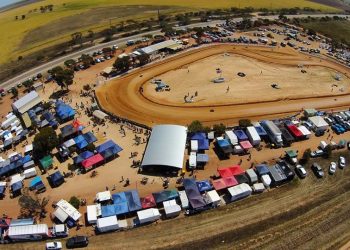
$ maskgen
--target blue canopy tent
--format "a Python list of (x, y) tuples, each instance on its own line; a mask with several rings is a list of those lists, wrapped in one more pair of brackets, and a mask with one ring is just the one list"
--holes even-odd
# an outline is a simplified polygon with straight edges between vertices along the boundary
[(209, 181), (210, 180), (204, 180), (200, 181), (196, 181), (196, 185), (197, 185), (199, 191), (202, 192), (209, 191), (213, 189)]
[(15, 162), (19, 160), (23, 158), (22, 157), (21, 154), (17, 154), (15, 155), (10, 157), (10, 162), (12, 162), (10, 163)]
[(270, 172), (270, 171), (267, 165), (263, 164), (260, 164), (255, 167), (256, 171), (260, 177), (261, 176), (267, 174), (271, 173)]
[(142, 208), (142, 207), (139, 195), (137, 190), (129, 190), (131, 191), (126, 191), (124, 192), (128, 202), (128, 207), (130, 212), (135, 211), (141, 210)]
[(77, 133), (78, 131), (72, 126), (74, 125), (69, 124), (65, 126), (60, 129), (61, 131), (61, 137), (64, 139), (73, 135)]
[(84, 134), (83, 135), (83, 136), (85, 139), (89, 144), (93, 143), (97, 141), (97, 139), (94, 134), (90, 131)]
[(120, 215), (127, 214), (129, 212), (128, 203), (129, 202), (120, 202), (122, 203), (114, 204), (115, 214), (116, 215)]
[(3, 176), (8, 175), (13, 172), (15, 172), (22, 166), (18, 166), (17, 168), (16, 163), (12, 163), (10, 164), (5, 166), (1, 168), (0, 169), (0, 176)]
[(48, 121), (49, 122), (55, 119), (54, 115), (50, 112), (49, 111), (45, 111), (44, 113), (43, 111), (42, 118)]
[(171, 189), (173, 190), (166, 190), (154, 193), (152, 193), (152, 194), (154, 198), (156, 203), (160, 203), (165, 201), (174, 199), (178, 197), (179, 196), (177, 190), (175, 189)]
[(209, 160), (209, 156), (206, 154), (197, 154), (197, 163), (207, 163)]
[(75, 114), (75, 110), (69, 105), (59, 100), (56, 103), (56, 114), (59, 119), (63, 121), (64, 120), (70, 120), (74, 118)]
[(35, 114), (37, 114), (43, 111), (43, 108), (39, 106), (34, 109)]
[(26, 155), (21, 159), (23, 160), (21, 160), (23, 164), (27, 163), (27, 162), (31, 161), (31, 156), (30, 155)]
[(101, 211), (102, 217), (107, 217), (116, 215), (115, 210), (115, 209), (114, 205), (107, 205), (105, 206), (101, 206)]
[(217, 144), (220, 149), (224, 154), (228, 154), (233, 152), (233, 149), (229, 140), (227, 139), (222, 139), (224, 140), (219, 140), (218, 139)]
[(190, 139), (191, 140), (197, 140), (198, 142), (198, 150), (208, 150), (209, 148), (209, 140), (206, 138), (206, 134), (201, 132), (197, 132), (199, 133), (195, 133)]
[(114, 149), (113, 150), (113, 153), (116, 154), (123, 150), (122, 148), (111, 140), (110, 140), (106, 141), (106, 142), (102, 144), (97, 147), (96, 148), (97, 152), (100, 153), (101, 153), (106, 150), (110, 148)]
[(100, 153), (105, 160), (108, 160), (114, 157), (115, 156), (117, 155), (114, 153), (116, 151), (112, 148), (109, 148), (104, 151)]
[(40, 176), (36, 176), (34, 179), (33, 178), (29, 184), (29, 189), (31, 189), (31, 190), (35, 189), (37, 185), (42, 184), (43, 184), (42, 179)]
[(81, 153), (77, 156), (73, 158), (74, 164), (76, 164), (76, 165), (81, 163), (83, 161), (93, 156), (95, 154), (90, 151), (85, 151)]
[(206, 203), (200, 193), (196, 184), (196, 182), (194, 179), (186, 178), (183, 181), (183, 185), (191, 206), (193, 209), (197, 209), (204, 208), (206, 205)]
[(23, 186), (23, 183), (20, 181), (17, 182), (11, 185), (11, 189), (12, 193), (16, 193), (20, 192)]
[(88, 144), (88, 143), (82, 135), (80, 135), (76, 137), (73, 140), (75, 141), (76, 145), (79, 149), (81, 149), (85, 148)]
[(56, 171), (56, 172), (50, 175), (49, 178), (52, 185), (52, 186), (57, 187), (61, 185), (64, 181), (64, 177), (61, 173), (60, 171)]
[(19, 160), (15, 162), (14, 163), (16, 167), (16, 168), (20, 168), (23, 167), (24, 164), (23, 163), (22, 159)]
[(112, 194), (113, 203), (116, 204), (120, 203), (127, 202), (127, 200), (126, 196), (124, 192), (122, 192), (118, 193)]
[(0, 197), (3, 197), (6, 189), (6, 186), (0, 186)]

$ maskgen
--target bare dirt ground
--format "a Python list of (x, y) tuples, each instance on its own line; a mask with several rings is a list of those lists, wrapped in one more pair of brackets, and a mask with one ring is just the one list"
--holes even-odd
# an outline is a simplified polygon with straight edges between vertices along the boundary
[[(346, 243), (350, 236), (350, 216), (348, 212), (350, 208), (349, 200), (350, 190), (350, 169), (338, 170), (334, 177), (327, 174), (324, 179), (318, 179), (312, 174), (308, 164), (307, 169), (309, 173), (308, 177), (303, 180), (297, 179), (291, 183), (259, 195), (254, 195), (244, 200), (233, 203), (229, 205), (187, 218), (181, 218), (174, 220), (169, 220), (127, 231), (90, 237), (90, 244), (88, 249), (183, 249), (294, 249), (337, 249)], [(6, 249), (32, 249), (42, 243), (26, 243), (6, 246)], [(330, 160), (322, 159), (319, 162), (326, 172)], [(345, 155), (349, 161), (348, 151), (338, 152)], [(337, 160), (337, 154), (333, 157)]]
[[(198, 48), (148, 66), (106, 83), (95, 91), (101, 105), (104, 109), (122, 117), (144, 124), (150, 125), (166, 123), (187, 124), (194, 120), (199, 120), (208, 124), (220, 122), (231, 124), (242, 118), (249, 118), (254, 119), (276, 117), (297, 112), (303, 109), (312, 107), (320, 109), (342, 107), (350, 104), (348, 93), (349, 78), (344, 81), (345, 91), (341, 92), (337, 89), (332, 92), (331, 87), (332, 81), (330, 75), (326, 83), (319, 83), (320, 87), (318, 91), (314, 91), (315, 83), (308, 87), (307, 77), (300, 80), (306, 89), (306, 95), (301, 88), (299, 95), (295, 90), (291, 94), (284, 90), (279, 99), (276, 93), (265, 101), (263, 97), (271, 94), (272, 89), (262, 87), (257, 83), (260, 87), (258, 91), (249, 87), (247, 91), (246, 96), (251, 92), (252, 98), (247, 100), (243, 98), (233, 101), (226, 99), (218, 103), (207, 103), (195, 102), (190, 104), (170, 101), (165, 96), (160, 100), (153, 97), (148, 98), (150, 90), (140, 93), (140, 87), (149, 85), (149, 81), (174, 69), (181, 69), (186, 65), (190, 65), (190, 74), (212, 74), (214, 65), (209, 68), (203, 67), (198, 67), (198, 72), (191, 72), (191, 63), (216, 55), (221, 55), (228, 53), (255, 59), (264, 64), (263, 73), (265, 68), (270, 69), (277, 65), (282, 65), (287, 68), (293, 67), (297, 70), (299, 64), (308, 66), (317, 72), (315, 67), (328, 68), (322, 73), (318, 73), (320, 78), (324, 74), (338, 72), (345, 76), (349, 73), (349, 69), (334, 62), (302, 54), (288, 48), (271, 48), (251, 46), (247, 47), (224, 44)], [(225, 94), (226, 84), (221, 84), (224, 86), (210, 87), (204, 92), (211, 92), (203, 95), (211, 96), (213, 100), (220, 100)], [(292, 85), (288, 86), (288, 81), (293, 82), (292, 80), (298, 72), (286, 72), (280, 69), (280, 78), (276, 79), (282, 86), (286, 83), (286, 88), (293, 89)], [(176, 90), (173, 98), (177, 99), (178, 91), (183, 97), (191, 89)], [(181, 75), (173, 81), (179, 82), (183, 79)], [(201, 99), (201, 88), (197, 88), (199, 95), (198, 99)], [(230, 86), (230, 92), (235, 92), (235, 86)], [(165, 95), (173, 95), (172, 91)], [(260, 71), (255, 69), (255, 74)], [(328, 87), (329, 93), (325, 93)], [(242, 94), (238, 91), (237, 95)]]
[[(256, 60), (252, 58), (238, 55), (225, 53), (208, 57), (178, 69), (173, 70), (155, 77), (170, 86), (171, 91), (165, 91), (159, 92), (155, 91), (156, 84), (151, 82), (144, 84), (144, 90), (143, 95), (154, 102), (166, 105), (183, 105), (185, 95), (194, 96), (197, 90), (199, 96), (193, 98), (193, 103), (186, 104), (187, 106), (220, 105), (236, 104), (286, 100), (290, 99), (305, 98), (312, 96), (316, 97), (349, 93), (350, 79), (346, 78), (341, 81), (334, 80), (337, 73), (335, 70), (319, 66), (304, 67), (305, 73), (300, 72), (302, 69), (294, 65), (287, 65), (268, 63)], [(214, 83), (212, 80), (219, 77), (225, 78), (225, 83)], [(241, 77), (236, 74), (243, 71), (247, 76)], [(272, 83), (278, 84), (279, 89), (271, 88)], [(216, 69), (220, 69), (219, 74)]]

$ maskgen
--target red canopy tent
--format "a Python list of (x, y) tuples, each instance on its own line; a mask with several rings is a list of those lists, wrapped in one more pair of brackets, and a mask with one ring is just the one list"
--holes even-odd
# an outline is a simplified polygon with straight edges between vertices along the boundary
[(224, 177), (228, 177), (232, 176), (232, 171), (231, 173), (230, 168), (225, 168), (221, 169), (218, 169), (219, 174), (222, 178)]
[(104, 161), (104, 159), (101, 154), (97, 154), (93, 156), (83, 161), (82, 160), (82, 165), (85, 169), (89, 169), (93, 167), (95, 165), (103, 161)]
[(238, 175), (244, 173), (245, 171), (239, 166), (241, 165), (235, 165), (233, 166), (221, 169), (218, 169), (219, 174), (222, 178), (226, 177), (230, 177), (234, 175)]
[(239, 184), (238, 183), (238, 182), (234, 176), (230, 176), (232, 177), (227, 177), (223, 178), (224, 184), (225, 182), (226, 187), (231, 187)]
[(145, 209), (149, 208), (156, 207), (156, 203), (154, 198), (152, 194), (146, 196), (145, 197), (140, 199), (141, 201), (142, 208)]
[(303, 137), (304, 136), (302, 132), (294, 125), (288, 125), (287, 128), (289, 131), (290, 132), (291, 132), (294, 137), (299, 139)]
[(227, 187), (226, 186), (226, 185), (223, 179), (221, 177), (220, 179), (214, 180), (213, 179), (212, 184), (215, 190), (221, 190)]
[(72, 126), (77, 130), (81, 130), (81, 127), (82, 129), (84, 125), (77, 119), (76, 119), (72, 122)]
[(243, 141), (239, 142), (240, 146), (245, 150), (248, 150), (252, 148), (253, 147), (249, 141)]

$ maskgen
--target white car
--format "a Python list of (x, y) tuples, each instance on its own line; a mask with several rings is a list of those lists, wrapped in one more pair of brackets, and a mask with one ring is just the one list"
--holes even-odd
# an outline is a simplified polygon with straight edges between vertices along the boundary
[(346, 164), (346, 160), (345, 159), (343, 156), (340, 156), (339, 159), (339, 168), (344, 168)]
[(62, 243), (57, 241), (53, 242), (50, 242), (46, 243), (46, 250), (61, 250), (62, 248)]
[(330, 166), (329, 167), (329, 174), (334, 174), (336, 172), (337, 164), (335, 162), (331, 162)]

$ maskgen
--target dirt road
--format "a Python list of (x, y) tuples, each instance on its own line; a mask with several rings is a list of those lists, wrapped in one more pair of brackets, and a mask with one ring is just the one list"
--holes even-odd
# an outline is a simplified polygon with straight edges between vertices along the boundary
[[(304, 180), (297, 179), (291, 183), (259, 195), (255, 195), (241, 201), (191, 217), (187, 217), (164, 221), (158, 224), (154, 224), (127, 231), (90, 237), (89, 249), (209, 249), (294, 249), (337, 249), (350, 240), (350, 216), (348, 212), (350, 208), (349, 198), (350, 192), (350, 167), (343, 170), (338, 169), (334, 176), (326, 175), (324, 179), (317, 179), (310, 170), (310, 163), (307, 167), (308, 175)], [(8, 245), (6, 249), (30, 249), (44, 243), (32, 243)], [(323, 160), (318, 160), (326, 172), (330, 160)], [(346, 156), (348, 163), (350, 160), (347, 150), (342, 152)]]
[[(346, 92), (335, 95), (327, 95), (303, 97), (299, 98), (294, 96), (292, 99), (284, 99), (269, 101), (256, 100), (255, 102), (243, 100), (241, 104), (236, 104), (228, 103), (224, 104), (202, 105), (199, 103), (193, 105), (185, 103), (181, 104), (167, 103), (163, 100), (158, 101), (153, 98), (147, 98), (147, 96), (139, 91), (141, 86), (147, 83), (153, 78), (172, 70), (177, 69), (194, 62), (211, 56), (226, 53), (230, 53), (249, 57), (266, 63), (270, 63), (296, 66), (300, 64), (312, 66), (320, 66), (334, 70), (345, 75), (349, 75), (349, 69), (332, 61), (328, 61), (299, 53), (292, 49), (286, 48), (275, 48), (272, 52), (271, 48), (261, 47), (248, 47), (225, 44), (220, 44), (189, 51), (160, 62), (152, 64), (121, 77), (108, 82), (96, 90), (96, 94), (100, 104), (104, 109), (121, 117), (151, 126), (155, 124), (167, 123), (184, 124), (188, 124), (194, 120), (199, 120), (207, 124), (211, 124), (221, 122), (228, 125), (242, 118), (248, 118), (255, 120), (263, 118), (280, 117), (284, 115), (298, 112), (305, 108), (330, 109), (344, 107), (350, 104), (349, 94)], [(262, 91), (260, 95), (266, 95)], [(283, 75), (281, 78), (288, 77)]]

